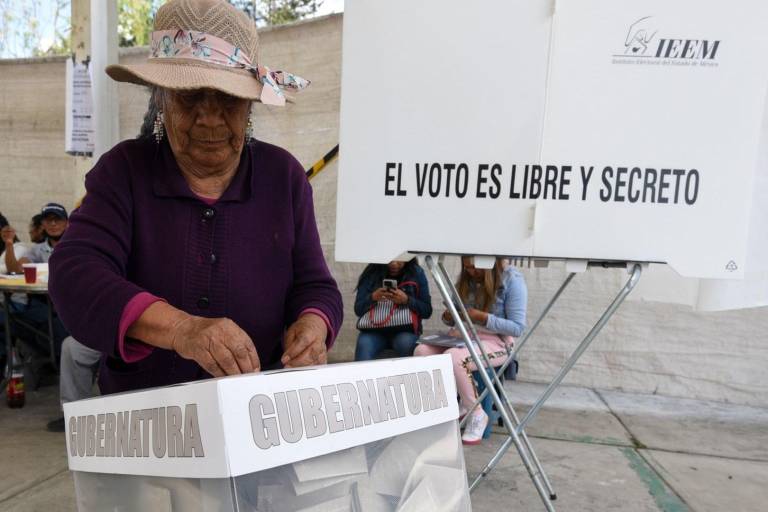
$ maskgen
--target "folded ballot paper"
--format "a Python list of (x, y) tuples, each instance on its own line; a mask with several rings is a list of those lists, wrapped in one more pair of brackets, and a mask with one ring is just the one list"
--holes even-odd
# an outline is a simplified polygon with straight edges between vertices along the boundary
[(461, 511), (471, 510), (457, 421), (458, 414), (450, 356), (440, 356), (333, 365), (294, 371), (282, 371), (217, 379), (138, 392), (96, 398), (65, 404), (68, 455), (76, 486), (78, 510), (219, 512), (223, 511), (338, 512), (421, 510)]

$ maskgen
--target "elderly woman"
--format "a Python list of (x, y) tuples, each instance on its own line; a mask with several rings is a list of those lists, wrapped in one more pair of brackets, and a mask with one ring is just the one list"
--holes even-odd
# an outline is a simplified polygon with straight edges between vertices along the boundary
[(157, 12), (150, 56), (146, 63), (106, 68), (112, 79), (146, 85), (152, 89), (148, 116), (153, 133), (121, 143), (101, 157), (86, 179), (87, 196), (71, 218), (70, 228), (52, 256), (50, 290), (59, 313), (75, 338), (102, 353), (99, 384), (104, 394), (211, 377), (245, 373), (283, 365), (291, 367), (323, 363), (342, 320), (341, 296), (322, 255), (313, 209), (312, 192), (300, 164), (285, 150), (250, 138), (249, 123), (252, 101), (281, 106), (286, 102), (281, 87), (300, 89), (309, 83), (286, 72), (272, 72), (258, 62), (258, 34), (248, 17), (222, 0), (170, 0)]

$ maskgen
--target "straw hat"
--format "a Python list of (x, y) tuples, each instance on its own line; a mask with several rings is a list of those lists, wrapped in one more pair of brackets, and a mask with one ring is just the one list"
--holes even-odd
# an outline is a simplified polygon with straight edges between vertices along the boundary
[(126, 65), (111, 65), (106, 68), (107, 74), (116, 81), (180, 90), (207, 88), (215, 89), (230, 95), (274, 105), (283, 105), (286, 100), (280, 88), (300, 90), (309, 85), (308, 81), (294, 75), (280, 71), (272, 71), (259, 63), (259, 37), (254, 23), (241, 11), (223, 0), (170, 0), (157, 11), (154, 23), (150, 55), (146, 63)]

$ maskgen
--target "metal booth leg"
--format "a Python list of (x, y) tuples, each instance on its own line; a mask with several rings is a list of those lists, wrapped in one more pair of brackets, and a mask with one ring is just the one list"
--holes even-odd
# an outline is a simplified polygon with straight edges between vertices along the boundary
[(6, 367), (2, 369), (3, 373), (0, 377), (2, 384), (0, 387), (5, 388), (6, 381), (11, 378), (13, 367), (13, 349), (11, 323), (10, 306), (11, 294), (7, 292), (3, 292), (4, 301), (3, 304), (3, 309), (5, 317), (5, 324), (4, 329), (5, 333), (6, 353)]
[[(469, 329), (479, 349), (485, 363), (486, 368), (490, 369), (500, 397), (503, 401), (509, 415), (520, 436), (523, 447), (528, 454), (534, 466), (535, 470), (540, 476), (550, 500), (556, 500), (556, 494), (554, 489), (535, 452), (525, 431), (516, 428), (520, 421), (500, 380), (503, 370), (497, 371), (492, 365), (485, 349), (481, 343), (475, 326), (469, 316), (463, 303), (460, 299), (456, 301), (462, 316), (462, 321)], [(452, 295), (459, 297), (458, 291), (449, 276), (442, 261), (438, 261), (438, 268)], [(479, 403), (481, 399), (477, 399), (461, 423), (464, 424), (469, 418), (471, 413)], [(480, 481), (477, 477), (470, 487), (471, 493)], [(505, 360), (505, 365), (515, 357), (511, 355)], [(483, 393), (483, 399), (490, 389), (486, 387)], [(481, 372), (485, 372), (484, 368), (478, 367)], [(557, 296), (564, 288), (562, 286)], [(569, 277), (566, 282), (571, 282)]]
[[(531, 421), (587, 348), (633, 289), (641, 277), (642, 269), (641, 264), (634, 264), (630, 277), (613, 301), (587, 335), (580, 343), (539, 399), (534, 404), (517, 427), (518, 433), (524, 431), (526, 425)], [(502, 445), (488, 464), (481, 472), (473, 485), (486, 476), (493, 470), (513, 442), (508, 438)]]
[(47, 304), (48, 316), (47, 320), (48, 322), (48, 332), (50, 351), (50, 356), (51, 362), (56, 372), (58, 372), (58, 362), (56, 357), (55, 348), (55, 338), (53, 328), (53, 304), (48, 294), (45, 295)]
[[(511, 364), (544, 319), (575, 276), (576, 274), (572, 272), (567, 277), (542, 311), (532, 326), (520, 340), (515, 345), (504, 364), (497, 370), (497, 375), (503, 374), (507, 367)], [(521, 436), (524, 441), (534, 463), (540, 471), (551, 500), (555, 501), (557, 497), (553, 487), (542, 467), (540, 462), (531, 445), (527, 435), (524, 430), (521, 430)], [(467, 414), (460, 424), (462, 428), (469, 418), (469, 414), (483, 401), (489, 392), (486, 388), (481, 394), (476, 402), (472, 406)], [(470, 490), (474, 490), (481, 478), (479, 476), (471, 485)], [(519, 424), (519, 420), (513, 409), (513, 420)]]
[[(555, 512), (548, 492), (543, 483), (539, 473), (534, 467), (517, 430), (511, 419), (506, 405), (502, 400), (486, 371), (479, 371), (480, 375), (500, 413), (504, 424), (516, 449), (546, 508), (550, 512)], [(442, 274), (436, 264), (432, 255), (426, 255), (425, 261), (453, 317), (458, 320), (462, 318), (456, 308), (456, 303), (461, 303), (460, 298), (450, 292)], [(461, 333), (471, 357), (477, 368), (483, 370), (484, 366), (479, 353), (463, 322), (457, 320), (456, 325)]]

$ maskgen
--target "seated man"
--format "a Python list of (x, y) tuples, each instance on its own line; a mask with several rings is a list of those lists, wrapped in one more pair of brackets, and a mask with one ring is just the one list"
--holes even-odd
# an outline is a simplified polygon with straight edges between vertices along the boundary
[[(32, 246), (25, 255), (17, 254), (17, 248), (13, 241), (16, 237), (16, 231), (8, 225), (2, 229), (2, 236), (5, 246), (4, 259), (8, 272), (23, 273), (23, 263), (47, 263), (55, 247), (63, 235), (68, 225), (68, 217), (66, 209), (61, 205), (54, 203), (48, 203), (41, 211), (43, 227), (48, 239)], [(30, 298), (26, 307), (17, 312), (20, 319), (44, 331), (48, 331), (48, 303), (39, 296), (33, 294)], [(57, 355), (58, 356), (62, 341), (68, 334), (58, 317), (54, 316), (53, 321), (53, 333)]]
[[(91, 391), (100, 356), (99, 352), (84, 346), (68, 335), (58, 317), (54, 317), (54, 338), (60, 350), (60, 403), (87, 398), (92, 395)], [(43, 207), (41, 212), (44, 235), (43, 242), (35, 244), (25, 256), (16, 253), (6, 242), (5, 261), (9, 269), (23, 270), (22, 265), (27, 262), (38, 263), (46, 263), (68, 226), (68, 216), (65, 207), (55, 203), (49, 203)], [(48, 304), (38, 299), (32, 299), (28, 307), (18, 314), (22, 319), (39, 327), (43, 330), (47, 330)], [(64, 417), (48, 422), (48, 431), (64, 432)], [(3, 231), (3, 240), (16, 233), (12, 229)]]
[[(8, 244), (4, 243), (0, 246), (0, 274), (5, 274), (9, 273), (5, 263), (5, 255), (6, 247), (12, 246), (17, 257), (24, 257), (28, 250), (26, 246), (18, 240), (9, 224), (8, 220), (0, 212), (0, 234), (4, 242), (7, 238)], [(0, 376), (6, 367), (7, 357), (5, 334), (5, 316), (0, 314)], [(27, 298), (26, 294), (22, 294), (14, 293), (11, 297), (11, 301), (9, 305), (9, 310), (14, 313), (27, 305)], [(4, 303), (4, 295), (0, 294), (0, 304)]]
[(37, 244), (45, 242), (47, 236), (43, 227), (42, 224), (43, 217), (42, 214), (37, 214), (32, 217), (29, 227), (29, 232), (30, 240), (32, 244)]

